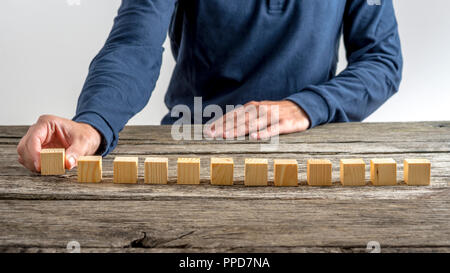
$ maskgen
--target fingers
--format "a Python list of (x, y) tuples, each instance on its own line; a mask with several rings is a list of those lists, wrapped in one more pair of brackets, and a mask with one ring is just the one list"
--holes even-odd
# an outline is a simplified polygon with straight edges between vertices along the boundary
[(21, 156), (19, 154), (18, 157), (18, 162), (21, 164), (25, 163), (24, 162)]
[[(279, 134), (284, 134), (303, 131), (309, 129), (309, 120), (304, 110), (294, 103), (288, 100), (281, 101), (271, 101), (251, 102), (246, 104), (241, 108), (226, 114), (227, 115), (215, 123), (216, 133), (221, 132), (217, 128), (225, 128), (223, 135), (226, 138), (233, 138), (248, 134), (251, 139), (266, 139)], [(228, 123), (231, 119), (231, 126), (224, 125), (225, 121)]]
[(89, 146), (87, 142), (82, 137), (78, 137), (80, 138), (75, 139), (72, 143), (66, 150), (66, 160), (65, 164), (67, 169), (71, 169), (77, 166), (77, 162), (79, 157), (82, 156), (89, 154)]
[(300, 126), (298, 122), (282, 120), (278, 122), (271, 121), (273, 122), (268, 127), (251, 134), (250, 138), (261, 140), (268, 139), (276, 135), (289, 134), (289, 133), (305, 131), (308, 126), (306, 122), (306, 121), (300, 124)]
[(40, 153), (42, 149), (42, 143), (40, 139), (34, 135), (31, 135), (25, 145), (26, 147), (25, 161), (30, 161), (32, 162), (34, 167), (34, 171), (39, 172), (41, 171)]
[(263, 117), (267, 114), (267, 111), (261, 111), (264, 106), (260, 107), (260, 103), (252, 101), (227, 113), (223, 116), (214, 122), (207, 128), (206, 132), (210, 137), (221, 138), (233, 138), (247, 135), (250, 132), (254, 132), (267, 126), (267, 123), (261, 122)]
[(228, 129), (229, 130), (234, 129), (236, 125), (236, 118), (240, 116), (244, 109), (243, 106), (241, 106), (227, 113), (212, 123), (209, 129), (210, 133), (210, 137), (212, 137), (220, 139), (225, 138), (227, 137), (226, 133)]
[(39, 152), (33, 150), (29, 151), (30, 149), (27, 144), (20, 144), (20, 146), (18, 146), (18, 151), (19, 155), (18, 158), (18, 162), (24, 166), (28, 169), (34, 172), (39, 172), (40, 170), (40, 155), (37, 155)]
[(253, 103), (249, 105), (244, 105), (244, 109), (240, 111), (235, 113), (236, 116), (234, 121), (231, 125), (226, 127), (226, 130), (224, 134), (226, 138), (233, 138), (248, 135), (249, 133), (254, 132), (267, 126), (264, 122), (265, 117), (267, 113), (261, 112), (261, 107), (257, 108)]
[(40, 162), (40, 153), (43, 148), (66, 148), (66, 153), (65, 164), (67, 169), (71, 169), (76, 166), (78, 157), (83, 155), (94, 154), (98, 148), (101, 142), (101, 134), (94, 128), (87, 124), (74, 122), (68, 119), (48, 115), (44, 115), (39, 118), (37, 123), (30, 127), (26, 135), (21, 140), (17, 148), (18, 158), (19, 163), (31, 170), (39, 173), (41, 169)]
[(40, 172), (40, 153), (42, 146), (43, 141), (45, 141), (46, 134), (45, 133), (45, 128), (43, 128), (41, 124), (37, 123), (29, 128), (27, 133), (21, 140), (18, 145), (17, 150), (19, 156), (18, 161), (24, 166), (30, 170), (36, 172)]
[(274, 123), (276, 124), (271, 124), (271, 125), (257, 132), (252, 133), (250, 136), (253, 139), (261, 140), (265, 140), (277, 135), (281, 134), (280, 130), (280, 126), (279, 123)]

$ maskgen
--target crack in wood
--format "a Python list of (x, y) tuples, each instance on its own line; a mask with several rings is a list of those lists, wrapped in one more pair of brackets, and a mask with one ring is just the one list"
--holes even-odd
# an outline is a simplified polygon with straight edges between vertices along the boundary
[[(147, 236), (147, 232), (141, 232), (143, 233), (143, 237), (132, 241), (131, 243), (123, 247), (126, 248), (149, 248), (164, 247), (164, 244), (178, 240), (190, 235), (194, 233), (194, 231), (191, 231), (180, 235), (173, 238), (158, 238), (151, 236)], [(182, 244), (177, 246), (170, 246), (170, 248), (187, 248), (191, 246), (188, 244)]]

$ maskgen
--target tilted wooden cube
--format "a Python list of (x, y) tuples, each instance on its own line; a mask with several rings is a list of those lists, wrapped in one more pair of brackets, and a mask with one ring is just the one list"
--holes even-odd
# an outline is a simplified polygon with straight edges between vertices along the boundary
[(340, 180), (342, 185), (347, 186), (361, 186), (366, 185), (365, 176), (365, 170), (366, 166), (363, 159), (340, 159)]
[(211, 158), (210, 168), (211, 178), (211, 184), (216, 185), (233, 185), (233, 177), (234, 163), (232, 158)]
[(177, 174), (178, 178), (177, 180), (177, 184), (200, 184), (200, 158), (178, 158), (177, 165)]
[(395, 160), (391, 158), (383, 158), (379, 159), (373, 159), (370, 161), (371, 183), (376, 186), (392, 186), (397, 184), (397, 165)]
[(154, 157), (152, 158), (146, 158), (144, 163), (145, 169), (144, 179), (144, 183), (153, 184), (167, 184), (168, 180), (168, 158), (158, 158)]
[(92, 183), (100, 182), (102, 179), (102, 157), (100, 156), (80, 156), (78, 159), (77, 164), (78, 182), (94, 182)]
[(113, 164), (114, 168), (114, 178), (113, 182), (116, 183), (137, 183), (138, 179), (138, 157), (116, 157)]
[(42, 149), (40, 153), (41, 163), (41, 174), (44, 175), (61, 175), (65, 174), (65, 149), (63, 148), (55, 148), (51, 149)]
[(277, 186), (298, 186), (298, 164), (297, 160), (293, 159), (275, 159), (274, 162), (274, 185)]
[(309, 159), (307, 162), (307, 181), (308, 185), (313, 186), (332, 186), (332, 164), (329, 160), (323, 159)]
[(244, 173), (245, 173), (244, 184), (247, 186), (267, 186), (268, 182), (268, 160), (259, 158), (245, 158)]
[(425, 186), (430, 185), (431, 171), (431, 162), (426, 159), (404, 159), (404, 180), (406, 184), (410, 185)]

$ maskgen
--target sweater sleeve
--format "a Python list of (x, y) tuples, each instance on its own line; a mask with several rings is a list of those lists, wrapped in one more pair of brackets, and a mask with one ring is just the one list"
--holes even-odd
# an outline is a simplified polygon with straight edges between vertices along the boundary
[(399, 35), (392, 0), (382, 0), (379, 5), (365, 0), (352, 0), (347, 2), (344, 17), (343, 29), (344, 41), (347, 52), (348, 67), (337, 76), (326, 82), (316, 85), (307, 86), (301, 91), (290, 96), (286, 99), (291, 100), (305, 110), (311, 120), (311, 127), (330, 122), (338, 122), (361, 121), (370, 115), (398, 90), (401, 79), (402, 69), (402, 56)]
[(140, 111), (147, 104), (159, 76), (162, 59), (163, 49), (162, 45), (166, 37), (171, 17), (175, 7), (176, 0), (123, 0), (106, 43), (90, 64), (88, 75), (79, 98), (75, 116), (72, 120), (90, 124), (102, 134), (104, 146), (98, 152), (105, 155), (114, 149), (118, 141), (118, 135), (130, 118)]

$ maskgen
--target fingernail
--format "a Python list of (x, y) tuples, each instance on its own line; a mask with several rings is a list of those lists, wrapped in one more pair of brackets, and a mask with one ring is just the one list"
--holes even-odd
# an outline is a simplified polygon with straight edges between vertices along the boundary
[(250, 136), (251, 139), (257, 139), (257, 133), (252, 133)]
[(39, 165), (37, 161), (35, 163), (34, 161), (35, 170), (38, 171), (38, 169)]
[(75, 159), (72, 155), (69, 159), (69, 166), (70, 164), (69, 168), (71, 169), (74, 168), (75, 164)]

